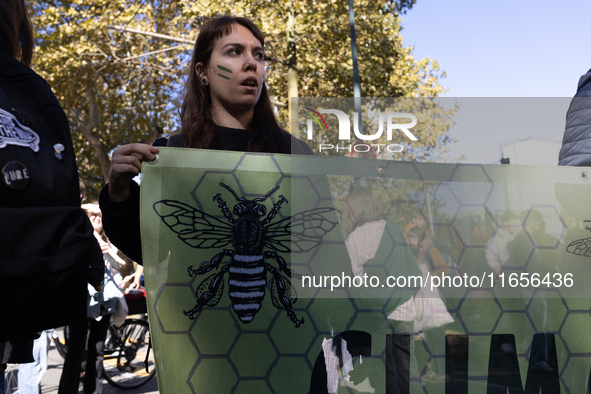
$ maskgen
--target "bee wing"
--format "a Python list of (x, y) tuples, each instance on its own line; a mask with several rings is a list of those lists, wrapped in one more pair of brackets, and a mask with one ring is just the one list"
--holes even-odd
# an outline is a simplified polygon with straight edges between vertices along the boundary
[(591, 236), (590, 238), (586, 238), (574, 241), (570, 243), (567, 247), (567, 251), (573, 254), (587, 257), (591, 256)]
[(264, 241), (266, 246), (279, 252), (294, 252), (296, 253), (307, 252), (318, 246), (322, 242), (322, 238), (338, 224), (338, 217), (330, 218), (335, 213), (341, 214), (336, 208), (325, 207), (323, 208), (316, 208), (298, 213), (275, 223), (270, 224), (266, 226), (266, 236)]
[[(209, 290), (210, 283), (217, 274), (218, 273), (214, 273), (203, 280), (199, 285), (197, 289), (196, 294), (197, 298), (199, 299), (203, 293)], [(208, 306), (214, 306), (218, 304), (223, 294), (224, 282), (223, 277), (219, 286), (217, 290), (215, 295), (207, 305)]]
[(155, 211), (162, 220), (183, 242), (192, 247), (205, 249), (212, 248), (220, 248), (225, 246), (231, 242), (231, 225), (222, 221), (215, 217), (176, 200), (163, 200), (155, 202), (153, 206)]
[[(275, 279), (273, 279), (271, 289), (271, 297), (273, 305), (278, 309), (284, 309), (284, 307), (280, 300), (278, 292), (278, 287)], [(286, 293), (290, 295), (291, 302), (294, 304), (297, 302), (298, 298), (295, 288), (291, 284), (290, 280), (286, 277), (282, 275), (282, 277), (285, 283), (286, 289)]]

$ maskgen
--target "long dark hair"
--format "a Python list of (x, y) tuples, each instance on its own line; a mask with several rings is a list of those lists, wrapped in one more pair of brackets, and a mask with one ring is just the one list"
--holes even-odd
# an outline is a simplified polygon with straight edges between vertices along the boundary
[(0, 39), (8, 49), (13, 57), (26, 65), (30, 66), (32, 58), (34, 44), (33, 39), (33, 32), (31, 22), (25, 6), (24, 0), (0, 0)]
[[(203, 69), (207, 68), (216, 41), (226, 35), (231, 34), (235, 25), (241, 25), (248, 29), (264, 48), (264, 37), (260, 30), (253, 22), (246, 18), (225, 16), (208, 20), (202, 27), (197, 39), (193, 50), (192, 59), (188, 69), (188, 77), (184, 91), (185, 95), (181, 111), (181, 139), (185, 147), (211, 149), (220, 149), (222, 145), (217, 125), (213, 121), (211, 110), (211, 99), (209, 87), (203, 86), (196, 73), (195, 68), (197, 63), (203, 63)], [(280, 127), (275, 116), (266, 85), (263, 83), (260, 97), (254, 108), (253, 120), (248, 128), (250, 137), (248, 146), (248, 150), (252, 152), (290, 153), (291, 143), (289, 134)]]

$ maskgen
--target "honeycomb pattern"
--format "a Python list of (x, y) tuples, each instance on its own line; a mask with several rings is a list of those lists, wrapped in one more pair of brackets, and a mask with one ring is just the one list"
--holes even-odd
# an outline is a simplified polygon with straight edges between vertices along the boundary
[[(310, 380), (325, 341), (344, 331), (357, 330), (372, 333), (371, 356), (353, 358), (351, 372), (340, 380), (338, 393), (385, 392), (386, 335), (395, 332), (407, 332), (408, 327), (386, 319), (397, 293), (393, 290), (388, 298), (380, 300), (356, 299), (345, 288), (332, 291), (319, 289), (295, 302), (293, 312), (306, 322), (296, 329), (285, 311), (272, 305), (271, 273), (267, 272), (267, 285), (260, 310), (250, 324), (242, 323), (234, 311), (226, 286), (218, 305), (205, 307), (193, 321), (182, 315), (182, 310), (190, 310), (197, 301), (196, 292), (204, 276), (189, 277), (185, 272), (188, 265), (207, 266), (214, 253), (196, 250), (194, 262), (169, 260), (168, 280), (151, 296), (151, 323), (157, 322), (162, 343), (156, 354), (168, 363), (179, 358), (186, 360), (173, 366), (184, 378), (170, 386), (181, 392), (204, 393), (310, 393)], [(514, 298), (503, 297), (497, 280), (494, 285), (466, 291), (462, 298), (443, 298), (453, 322), (417, 333), (412, 328), (410, 393), (445, 393), (445, 378), (432, 373), (445, 374), (445, 334), (469, 334), (468, 386), (470, 393), (485, 392), (491, 335), (511, 333), (515, 336), (515, 349), (524, 385), (531, 356), (531, 342), (535, 333), (551, 333), (555, 335), (561, 389), (563, 393), (580, 393), (586, 390), (591, 362), (591, 301), (587, 298), (565, 298), (560, 289), (513, 291)], [(472, 275), (492, 271), (486, 259), (493, 259), (499, 266), (503, 257), (494, 247), (513, 228), (500, 219), (509, 206), (499, 203), (499, 198), (513, 186), (504, 184), (483, 165), (446, 165), (435, 180), (431, 179), (432, 166), (409, 163), (384, 162), (385, 176), (369, 182), (386, 215), (399, 221), (401, 229), (414, 216), (426, 222), (437, 246), (453, 260), (460, 272)], [(235, 154), (236, 166), (231, 170), (195, 170), (194, 182), (186, 191), (197, 208), (225, 221), (217, 202), (211, 198), (219, 192), (231, 211), (236, 202), (229, 192), (217, 186), (221, 181), (233, 188), (239, 196), (250, 200), (262, 197), (276, 185), (280, 190), (264, 202), (268, 213), (282, 194), (290, 200), (272, 221), (278, 221), (305, 207), (309, 209), (334, 205), (340, 210), (347, 208), (342, 195), (353, 185), (368, 184), (368, 179), (329, 177), (332, 193), (326, 186), (326, 178), (284, 173), (279, 160), (269, 154)], [(556, 265), (571, 258), (565, 267), (576, 267), (579, 262), (563, 252), (571, 241), (560, 205), (541, 198), (519, 203), (510, 209), (521, 215), (513, 229), (520, 244), (504, 268), (505, 273), (566, 272)], [(298, 255), (280, 254), (294, 270), (305, 275), (327, 275), (351, 266), (338, 227), (327, 235), (319, 248)], [(391, 250), (408, 247), (390, 238), (388, 242)], [(251, 166), (267, 168), (266, 176), (250, 171)], [(539, 232), (539, 220), (546, 224), (545, 235)], [(336, 260), (344, 263), (340, 267), (323, 263)], [(266, 258), (267, 263), (277, 268), (277, 260)], [(180, 241), (177, 247), (188, 248)], [(231, 259), (225, 256), (223, 265)]]

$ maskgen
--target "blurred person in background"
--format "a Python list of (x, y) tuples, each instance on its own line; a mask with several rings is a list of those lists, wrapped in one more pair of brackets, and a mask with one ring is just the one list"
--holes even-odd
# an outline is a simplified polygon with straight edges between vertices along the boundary
[(86, 368), (84, 372), (84, 394), (98, 394), (102, 393), (104, 346), (112, 315), (116, 310), (118, 300), (123, 297), (123, 293), (115, 283), (113, 278), (115, 271), (124, 266), (125, 262), (117, 256), (117, 251), (110, 243), (104, 234), (101, 214), (98, 202), (82, 205), (86, 211), (94, 229), (94, 234), (101, 248), (105, 262), (105, 273), (102, 294), (98, 294), (90, 285), (89, 289), (87, 320), (69, 326), (69, 333), (68, 352), (65, 360), (59, 387), (59, 394), (78, 394), (82, 360), (86, 349)]
[[(406, 244), (404, 234), (398, 223), (381, 212), (380, 206), (371, 189), (359, 186), (351, 190), (346, 200), (347, 206), (344, 212), (341, 227), (346, 239), (345, 244), (351, 261), (352, 275), (360, 277), (364, 275), (380, 277), (384, 282), (388, 275), (395, 277), (421, 276), (421, 272), (410, 247)], [(381, 341), (387, 334), (402, 333), (412, 336), (408, 348), (396, 344), (395, 352), (405, 356), (401, 359), (409, 361), (397, 363), (390, 372), (398, 376), (397, 388), (403, 391), (409, 386), (408, 376), (416, 376), (418, 372), (414, 349), (415, 317), (415, 303), (412, 294), (417, 291), (408, 289), (400, 294), (398, 299), (392, 298), (391, 290), (361, 287), (356, 300), (361, 309), (373, 310), (376, 314), (378, 325), (366, 327), (375, 339), (372, 343), (372, 354), (378, 353), (387, 346)], [(379, 371), (373, 371), (360, 363), (356, 365), (350, 376), (357, 385), (367, 376), (375, 392), (384, 392), (384, 380)], [(368, 184), (371, 185), (372, 179), (367, 179)], [(397, 245), (392, 251), (392, 244)]]

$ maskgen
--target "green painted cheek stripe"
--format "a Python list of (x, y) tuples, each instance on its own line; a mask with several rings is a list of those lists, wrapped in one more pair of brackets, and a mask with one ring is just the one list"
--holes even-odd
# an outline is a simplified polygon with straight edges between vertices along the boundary
[[(233, 73), (233, 71), (227, 68), (220, 65), (217, 65), (217, 67), (221, 70), (229, 73)], [(219, 76), (225, 79), (229, 80), (230, 78), (226, 76), (219, 73), (218, 74)]]
[(233, 73), (233, 71), (227, 68), (220, 65), (217, 65), (217, 66), (220, 70), (225, 71), (231, 73)]

